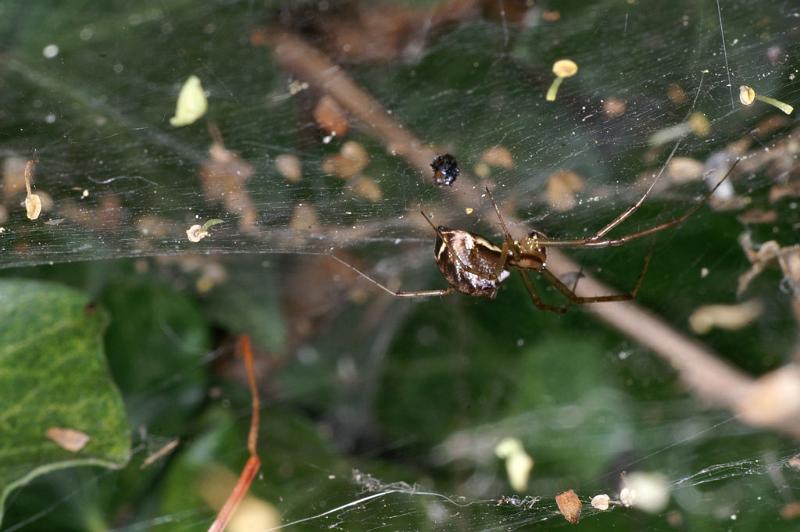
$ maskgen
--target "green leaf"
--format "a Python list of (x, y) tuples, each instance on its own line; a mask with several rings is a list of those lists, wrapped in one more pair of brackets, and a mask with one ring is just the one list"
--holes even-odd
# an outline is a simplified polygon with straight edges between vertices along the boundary
[[(56, 284), (23, 280), (0, 280), (0, 406), (0, 521), (5, 500), (12, 490), (47, 472), (79, 465), (98, 465), (110, 468), (120, 468), (126, 464), (130, 455), (130, 433), (122, 401), (109, 375), (103, 351), (102, 334), (108, 320), (105, 313), (93, 307), (87, 297), (79, 292)], [(67, 451), (46, 437), (45, 432), (52, 427), (74, 429), (89, 436), (89, 442), (78, 452)]]

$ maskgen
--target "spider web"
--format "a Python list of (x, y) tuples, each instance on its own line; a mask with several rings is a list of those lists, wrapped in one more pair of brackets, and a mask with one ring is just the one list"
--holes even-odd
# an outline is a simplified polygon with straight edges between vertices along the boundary
[[(419, 209), (431, 214), (435, 222), (500, 238), (482, 189), (490, 185), (518, 237), (535, 227), (555, 239), (589, 236), (640, 197), (658, 172), (664, 172), (652, 198), (616, 234), (625, 234), (678, 217), (716, 182), (737, 156), (751, 162), (715, 202), (680, 228), (659, 234), (646, 307), (682, 326), (700, 301), (733, 297), (736, 276), (749, 268), (735, 238), (745, 231), (789, 245), (796, 243), (797, 203), (791, 198), (777, 206), (778, 220), (766, 226), (741, 223), (735, 217), (753, 205), (771, 209), (765, 198), (771, 188), (797, 179), (795, 119), (759, 102), (748, 108), (739, 103), (739, 84), (790, 103), (799, 101), (800, 8), (788, 1), (571, 2), (525, 5), (524, 1), (438, 2), (203, 2), (117, 0), (101, 7), (75, 3), (0, 4), (5, 45), (2, 102), (3, 203), (0, 207), (0, 268), (176, 255), (185, 265), (199, 255), (212, 255), (247, 285), (284, 264), (278, 254), (301, 263), (302, 256), (346, 252), (375, 277), (405, 288), (442, 286), (431, 260), (432, 234)], [(798, 489), (794, 440), (753, 428), (678, 391), (660, 392), (674, 378), (643, 349), (614, 337), (597, 360), (592, 351), (569, 367), (569, 382), (543, 383), (541, 397), (518, 392), (503, 416), (445, 423), (437, 436), (414, 434), (416, 418), (383, 433), (379, 447), (363, 443), (361, 418), (414, 410), (424, 419), (425, 402), (406, 399), (414, 391), (430, 402), (451, 400), (424, 387), (433, 376), (460, 371), (478, 354), (469, 341), (492, 336), (517, 357), (538, 359), (526, 371), (546, 373), (547, 322), (536, 322), (521, 291), (500, 294), (527, 314), (511, 324), (469, 304), (444, 302), (439, 315), (409, 307), (383, 315), (375, 336), (344, 339), (334, 334), (301, 344), (276, 401), (281, 408), (323, 408), (312, 372), (336, 375), (325, 427), (348, 460), (335, 466), (311, 456), (283, 458), (304, 474), (285, 477), (280, 497), (256, 481), (254, 493), (278, 509), (282, 529), (362, 529), (507, 530), (564, 525), (553, 497), (571, 487), (585, 500), (602, 492), (619, 499), (621, 476), (634, 471), (658, 472), (666, 479), (672, 506), (653, 515), (618, 505), (608, 514), (583, 505), (583, 526), (670, 529), (685, 522), (716, 529), (721, 523), (753, 528), (769, 516), (777, 530)], [(281, 59), (271, 40), (285, 29), (322, 54), (385, 110), (396, 130), (384, 135), (342, 103), (347, 133), (331, 136), (314, 113), (330, 90), (300, 72), (309, 66)], [(756, 340), (772, 358), (758, 363), (735, 348), (741, 337), (715, 338), (736, 364), (759, 374), (787, 358), (797, 331), (784, 302), (766, 303)], [(644, 243), (611, 250), (572, 253), (587, 270), (624, 289), (632, 283), (647, 249)], [(131, 519), (121, 529), (202, 528), (213, 518), (208, 506), (164, 504), (165, 512)], [(511, 491), (494, 447), (508, 435), (520, 439), (537, 462), (524, 494)], [(207, 116), (184, 128), (170, 126), (180, 86), (192, 74), (199, 76), (210, 101)], [(421, 346), (441, 347), (439, 328), (451, 327), (443, 362), (427, 354), (402, 371), (387, 353), (409, 322)], [(463, 171), (453, 188), (436, 188), (418, 153), (453, 153)], [(78, 473), (78, 488), (8, 529), (29, 529), (110, 474)], [(32, 189), (46, 201), (37, 221), (26, 217), (22, 166), (29, 157), (38, 159)], [(553, 61), (566, 56), (579, 64), (579, 75), (563, 80), (555, 103), (545, 102)], [(582, 389), (581, 365), (623, 376)], [(341, 158), (348, 143), (368, 160), (351, 174)], [(415, 155), (390, 144), (399, 130), (421, 142)], [(186, 230), (212, 219), (221, 219), (200, 242), (190, 242)], [(768, 300), (784, 297), (774, 283), (756, 286), (756, 294)], [(719, 273), (714, 287), (694, 288), (703, 269)], [(375, 456), (408, 466), (397, 470), (370, 462)], [(145, 460), (153, 436), (143, 436), (137, 457)], [(181, 379), (179, 372), (151, 385), (155, 390)], [(247, 457), (243, 444), (228, 451), (235, 462)], [(482, 327), (459, 326), (458, 319), (477, 316)], [(510, 385), (517, 367), (510, 365), (499, 386)], [(281, 165), (296, 156), (300, 177)], [(354, 315), (345, 312), (333, 322), (344, 327)], [(208, 174), (226, 184), (215, 192)], [(360, 387), (347, 380), (358, 367)], [(282, 449), (271, 444), (266, 448), (281, 460)], [(324, 272), (320, 284), (341, 274)], [(414, 351), (403, 343), (391, 353)], [(469, 395), (454, 385), (447, 393)]]
[[(377, 183), (379, 200), (370, 202), (321, 167), (343, 142), (324, 143), (306, 108), (313, 103), (312, 88), (290, 88), (292, 79), (239, 34), (230, 42), (226, 29), (254, 27), (260, 20), (248, 9), (222, 27), (209, 21), (217, 14), (209, 5), (193, 13), (166, 7), (121, 4), (92, 20), (80, 9), (52, 12), (53, 33), (70, 40), (53, 42), (20, 26), (14, 55), (6, 61), (9, 89), (3, 97), (6, 109), (16, 109), (4, 148), (7, 157), (39, 157), (33, 188), (53, 200), (37, 224), (25, 219), (20, 194), (7, 191), (1, 265), (8, 266), (177, 253), (226, 253), (323, 252), (367, 241), (428, 241), (431, 233), (420, 220), (409, 220), (421, 205), (429, 205), (437, 220), (474, 226), (476, 222), (447, 207), (448, 190), (436, 190), (429, 178), (358, 131), (352, 136), (366, 148), (370, 162), (364, 172)], [(472, 170), (491, 147), (503, 146), (513, 158), (513, 169), (495, 168), (490, 179), (498, 185), (497, 200), (506, 205), (513, 197), (545, 231), (576, 237), (598, 226), (598, 210), (611, 213), (630, 202), (641, 190), (629, 187), (642, 170), (656, 171), (671, 145), (668, 141), (649, 151), (650, 164), (640, 162), (654, 135), (685, 122), (688, 112), (702, 112), (711, 124), (707, 136), (688, 135), (679, 154), (697, 156), (719, 147), (736, 132), (741, 136), (758, 117), (732, 100), (738, 82), (755, 84), (761, 93), (793, 95), (790, 31), (797, 13), (776, 2), (774, 17), (786, 27), (733, 38), (723, 54), (714, 5), (690, 8), (677, 4), (664, 17), (675, 22), (663, 28), (640, 7), (621, 6), (618, 23), (595, 26), (605, 7), (590, 7), (567, 25), (531, 21), (529, 30), (506, 42), (509, 29), (497, 24), (457, 27), (441, 35), (422, 35), (418, 55), (384, 69), (354, 65), (348, 71), (405, 127), (410, 127), (421, 141), (456, 153), (465, 169)], [(169, 126), (179, 84), (192, 72), (201, 77), (212, 102), (208, 118), (219, 126), (225, 147), (238, 153), (252, 175), (244, 185), (256, 220), (247, 228), (215, 198), (203, 193), (200, 174), (209, 161), (210, 137), (202, 123), (178, 130)], [(564, 83), (565, 105), (548, 105), (534, 94), (549, 78), (548, 59), (540, 57), (542, 48), (569, 55), (579, 64), (582, 77)], [(547, 179), (560, 169), (573, 170), (589, 182), (577, 199), (582, 205), (563, 213), (548, 211), (544, 191)], [(462, 59), (469, 90), (448, 88), (448, 81), (424, 75), (455, 51)], [(300, 157), (303, 177), (299, 184), (288, 183), (276, 169), (275, 158), (288, 152)], [(187, 241), (185, 230), (212, 217), (225, 220), (201, 246)], [(316, 221), (305, 235), (288, 228), (294, 211), (300, 203), (313, 207)], [(568, 44), (589, 32), (605, 43), (604, 53), (584, 46), (568, 54)], [(180, 53), (162, 55), (158, 61), (131, 52), (144, 39), (156, 50), (178, 49)], [(755, 15), (738, 2), (725, 10), (732, 26)], [(624, 115), (613, 118), (615, 105), (624, 105)], [(396, 83), (377, 83), (388, 73)], [(470, 110), (454, 116), (454, 105)], [(462, 178), (461, 188), (476, 186)], [(642, 34), (653, 38), (641, 47)], [(242, 67), (223, 68), (229, 60)], [(636, 71), (634, 84), (626, 76)], [(402, 83), (402, 93), (391, 88)]]

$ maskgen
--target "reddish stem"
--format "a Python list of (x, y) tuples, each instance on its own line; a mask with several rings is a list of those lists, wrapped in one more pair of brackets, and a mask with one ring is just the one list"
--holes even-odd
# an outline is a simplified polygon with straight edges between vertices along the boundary
[(209, 529), (209, 532), (222, 532), (225, 528), (241, 502), (245, 498), (254, 479), (260, 468), (261, 460), (257, 453), (257, 441), (260, 422), (260, 401), (256, 381), (251, 344), (249, 336), (244, 335), (239, 338), (238, 352), (244, 359), (247, 377), (251, 393), (252, 405), (251, 422), (248, 437), (248, 449), (250, 456), (244, 467), (234, 488)]

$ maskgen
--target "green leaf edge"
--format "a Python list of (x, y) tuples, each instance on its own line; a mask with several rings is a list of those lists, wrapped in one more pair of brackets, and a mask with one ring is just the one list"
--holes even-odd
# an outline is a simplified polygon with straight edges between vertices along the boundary
[[(71, 460), (63, 460), (58, 462), (37, 467), (24, 476), (7, 484), (5, 488), (0, 494), (0, 526), (2, 526), (5, 515), (5, 504), (8, 497), (14, 490), (23, 487), (38, 477), (53, 472), (73, 467), (96, 466), (114, 470), (119, 470), (123, 468), (129, 463), (132, 456), (132, 450), (129, 446), (125, 455), (121, 457), (122, 461), (118, 463), (96, 458), (82, 458)], [(108, 314), (104, 310), (100, 309), (103, 315), (102, 320), (96, 332), (100, 339), (101, 344), (103, 364), (110, 380), (117, 393), (117, 397), (121, 404), (123, 413), (125, 413), (124, 401), (109, 369), (103, 338), (110, 321)], [(48, 284), (79, 293), (80, 291), (61, 284), (47, 281), (8, 278), (1, 281), (18, 281), (29, 282), (33, 284)]]

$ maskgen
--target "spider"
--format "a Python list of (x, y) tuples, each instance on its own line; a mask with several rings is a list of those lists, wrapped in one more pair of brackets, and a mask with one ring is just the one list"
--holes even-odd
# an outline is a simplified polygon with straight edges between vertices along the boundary
[(639, 199), (593, 235), (585, 238), (561, 240), (549, 238), (541, 232), (534, 230), (521, 240), (513, 239), (506, 225), (499, 208), (488, 188), (486, 190), (500, 223), (504, 239), (501, 246), (496, 245), (479, 235), (468, 231), (438, 226), (422, 211), (423, 216), (436, 233), (434, 252), (435, 261), (449, 286), (441, 289), (409, 291), (394, 291), (335, 255), (331, 257), (392, 296), (407, 298), (445, 296), (458, 292), (473, 296), (494, 299), (501, 284), (510, 277), (510, 268), (518, 271), (533, 304), (541, 310), (559, 313), (567, 312), (569, 305), (551, 305), (542, 300), (528, 274), (529, 270), (539, 274), (573, 304), (583, 304), (632, 300), (636, 297), (649, 266), (653, 250), (652, 245), (631, 293), (593, 296), (580, 296), (575, 293), (577, 282), (570, 288), (546, 267), (547, 247), (580, 248), (602, 248), (616, 246), (668, 229), (685, 221), (698, 211), (730, 174), (738, 163), (738, 158), (727, 172), (701, 200), (682, 215), (666, 222), (616, 238), (610, 238), (606, 236), (635, 212), (651, 193), (661, 174), (654, 181)]

